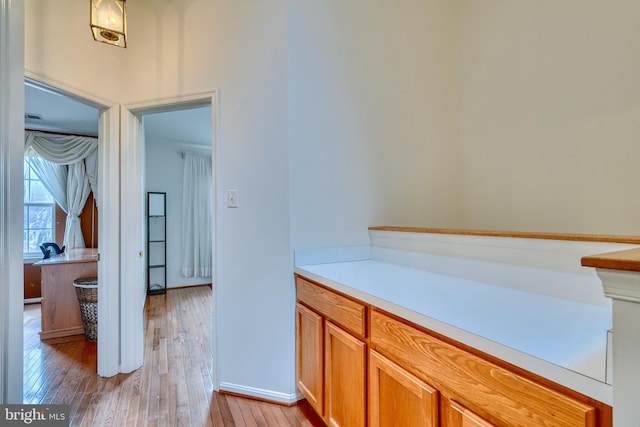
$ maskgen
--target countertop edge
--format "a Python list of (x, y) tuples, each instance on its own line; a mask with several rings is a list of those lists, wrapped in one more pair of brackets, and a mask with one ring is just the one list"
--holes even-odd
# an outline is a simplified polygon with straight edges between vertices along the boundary
[(581, 259), (581, 265), (585, 267), (590, 267), (615, 270), (631, 271), (640, 272), (640, 248), (639, 248), (625, 250), (605, 253), (586, 256)]

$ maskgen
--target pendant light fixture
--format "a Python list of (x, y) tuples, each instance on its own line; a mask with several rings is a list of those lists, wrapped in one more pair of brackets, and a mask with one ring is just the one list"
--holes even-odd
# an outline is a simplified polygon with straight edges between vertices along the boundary
[(125, 48), (126, 48), (126, 17), (125, 0), (90, 0), (90, 25), (94, 40)]

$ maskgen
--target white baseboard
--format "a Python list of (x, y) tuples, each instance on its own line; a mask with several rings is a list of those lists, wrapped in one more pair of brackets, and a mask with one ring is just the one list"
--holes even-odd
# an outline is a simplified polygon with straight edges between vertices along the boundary
[(289, 405), (296, 403), (301, 398), (296, 393), (288, 394), (274, 391), (234, 384), (230, 383), (222, 382), (219, 388), (221, 392), (228, 392), (266, 400)]

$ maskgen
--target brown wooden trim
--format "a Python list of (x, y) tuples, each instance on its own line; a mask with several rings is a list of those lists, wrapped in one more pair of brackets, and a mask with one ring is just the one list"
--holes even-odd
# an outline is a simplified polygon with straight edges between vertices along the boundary
[(522, 238), (552, 240), (577, 241), (631, 244), (640, 244), (640, 236), (612, 235), (588, 234), (554, 233), (532, 232), (479, 230), (467, 229), (432, 228), (410, 227), (382, 226), (368, 227), (372, 231), (383, 231), (406, 232), (432, 234), (444, 234), (474, 236), (517, 238)]
[(640, 248), (633, 249), (586, 256), (581, 259), (582, 266), (616, 270), (633, 271), (640, 272)]

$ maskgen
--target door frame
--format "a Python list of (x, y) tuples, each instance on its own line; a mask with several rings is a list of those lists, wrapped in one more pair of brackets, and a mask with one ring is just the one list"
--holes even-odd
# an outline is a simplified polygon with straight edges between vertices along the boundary
[(22, 373), (23, 369), (23, 302), (24, 296), (22, 250), (23, 197), (22, 192), (23, 180), (24, 130), (24, 1), (0, 0), (0, 252), (0, 404), (11, 403), (22, 403), (23, 395)]
[[(122, 180), (128, 184), (122, 188), (121, 201), (123, 206), (133, 207), (134, 215), (123, 215), (121, 225), (123, 231), (141, 230), (144, 197), (144, 134), (139, 128), (142, 116), (146, 114), (172, 111), (205, 106), (211, 106), (212, 142), (212, 176), (213, 180), (212, 191), (212, 254), (212, 294), (213, 314), (210, 325), (211, 329), (211, 340), (209, 344), (212, 351), (213, 360), (212, 381), (214, 390), (219, 391), (219, 364), (217, 339), (218, 335), (218, 307), (216, 255), (217, 251), (216, 226), (218, 217), (216, 195), (218, 169), (216, 165), (218, 156), (219, 90), (209, 91), (128, 103), (122, 106), (121, 118)], [(142, 364), (144, 358), (143, 349), (143, 312), (145, 292), (135, 291), (136, 297), (126, 302), (122, 300), (130, 310), (122, 306), (122, 323), (128, 327), (122, 329), (122, 357), (123, 365), (128, 361)], [(134, 277), (141, 289), (146, 289), (144, 262), (134, 261), (134, 256), (144, 247), (137, 243), (138, 235), (133, 239), (122, 239), (122, 252), (123, 256), (121, 270), (122, 277)], [(124, 253), (130, 254), (125, 261)]]
[(24, 81), (91, 106), (99, 110), (99, 127), (98, 134), (99, 148), (98, 185), (100, 217), (110, 221), (100, 220), (98, 224), (98, 233), (100, 237), (98, 271), (99, 282), (98, 309), (100, 339), (97, 346), (97, 374), (104, 377), (112, 376), (120, 372), (120, 355), (121, 339), (119, 330), (120, 320), (119, 302), (120, 298), (119, 274), (120, 242), (119, 228), (120, 210), (119, 182), (120, 176), (120, 128), (119, 105), (114, 102), (80, 90), (64, 83), (41, 74), (24, 70)]

